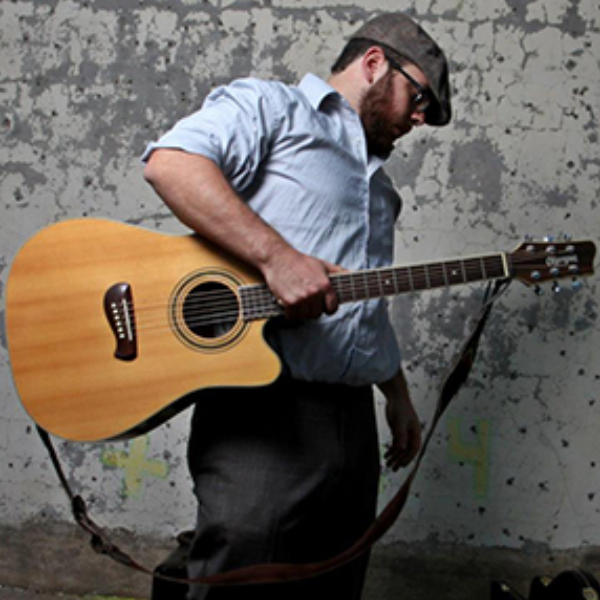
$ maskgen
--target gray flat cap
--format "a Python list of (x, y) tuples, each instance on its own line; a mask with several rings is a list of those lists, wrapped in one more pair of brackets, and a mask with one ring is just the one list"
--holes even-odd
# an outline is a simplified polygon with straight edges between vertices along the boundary
[(429, 125), (441, 126), (447, 124), (451, 118), (450, 87), (448, 77), (448, 67), (445, 55), (439, 46), (421, 27), (405, 14), (399, 13), (385, 13), (369, 21), (357, 30), (349, 39), (365, 39), (389, 48), (421, 69), (428, 79), (433, 101), (425, 114), (425, 120)]

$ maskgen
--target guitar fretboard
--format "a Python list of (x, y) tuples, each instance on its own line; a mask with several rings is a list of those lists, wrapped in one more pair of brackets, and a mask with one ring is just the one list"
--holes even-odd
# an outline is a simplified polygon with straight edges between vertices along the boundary
[[(341, 303), (361, 301), (377, 298), (452, 286), (480, 281), (506, 278), (511, 275), (507, 256), (504, 252), (464, 259), (456, 259), (410, 266), (379, 268), (332, 275), (331, 281)], [(240, 287), (244, 320), (250, 321), (278, 316), (283, 312), (266, 285), (258, 284)]]

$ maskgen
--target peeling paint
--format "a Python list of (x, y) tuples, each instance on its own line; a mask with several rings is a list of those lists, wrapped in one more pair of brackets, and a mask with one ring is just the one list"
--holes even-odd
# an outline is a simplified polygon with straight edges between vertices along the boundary
[[(182, 229), (142, 179), (139, 157), (146, 144), (180, 118), (199, 107), (208, 90), (237, 76), (272, 77), (295, 83), (308, 69), (325, 78), (345, 38), (372, 13), (399, 8), (392, 0), (357, 2), (353, 0), (223, 0), (163, 2), (144, 0), (126, 8), (117, 0), (49, 0), (44, 3), (16, 0), (0, 3), (0, 295), (2, 318), (10, 264), (19, 247), (40, 228), (60, 219), (94, 214), (176, 233)], [(396, 260), (401, 264), (511, 250), (528, 234), (537, 237), (565, 234), (598, 242), (600, 164), (598, 110), (600, 95), (600, 9), (596, 0), (488, 0), (410, 0), (405, 6), (438, 38), (451, 59), (455, 117), (451, 127), (417, 131), (401, 141), (387, 168), (403, 198), (403, 211), (396, 229)], [(540, 296), (515, 281), (493, 309), (472, 374), (436, 434), (406, 509), (388, 540), (457, 542), (478, 546), (566, 548), (600, 544), (597, 423), (600, 419), (599, 309), (600, 293), (594, 276), (575, 294), (566, 280), (559, 295), (546, 286)], [(124, 489), (122, 463), (132, 458), (133, 446), (58, 444), (72, 485), (86, 496), (94, 512), (119, 527), (163, 537), (190, 526), (196, 514), (185, 462), (187, 413), (148, 435), (144, 454), (169, 468), (139, 486), (135, 475)], [(391, 317), (399, 337), (414, 396), (427, 427), (441, 382), (480, 308), (485, 286), (475, 285), (404, 296), (391, 301)], [(68, 503), (11, 385), (0, 391), (0, 446), (6, 459), (0, 466), (0, 520), (8, 524), (70, 520)], [(11, 382), (4, 319), (0, 328), (0, 372), (4, 381)], [(381, 484), (382, 503), (396, 490), (403, 475), (384, 471)], [(389, 440), (382, 420), (382, 448)]]

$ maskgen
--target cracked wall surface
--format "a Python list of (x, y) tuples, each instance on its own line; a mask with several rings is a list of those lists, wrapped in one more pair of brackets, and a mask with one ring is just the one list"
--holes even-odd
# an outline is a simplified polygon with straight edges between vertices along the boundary
[[(548, 235), (597, 240), (600, 232), (598, 126), (600, 99), (600, 9), (596, 0), (487, 0), (338, 1), (326, 0), (178, 0), (169, 3), (141, 0), (130, 6), (114, 0), (13, 1), (0, 3), (0, 287), (2, 318), (11, 263), (21, 245), (42, 227), (70, 217), (101, 216), (171, 233), (183, 231), (142, 180), (139, 157), (145, 146), (179, 118), (196, 109), (210, 88), (239, 76), (253, 75), (295, 82), (308, 70), (325, 77), (345, 37), (372, 14), (401, 7), (417, 17), (443, 46), (451, 62), (455, 117), (449, 128), (417, 130), (400, 143), (388, 168), (403, 198), (403, 210), (397, 225), (396, 258), (400, 265), (514, 249), (527, 234), (537, 239)], [(386, 540), (454, 542), (476, 546), (565, 548), (600, 545), (600, 446), (596, 431), (600, 420), (599, 299), (597, 277), (589, 277), (581, 290), (555, 293), (546, 284), (538, 296), (515, 280), (493, 308), (471, 376), (440, 424), (405, 512)], [(130, 442), (94, 444), (57, 443), (73, 483), (90, 497), (91, 508), (100, 519), (141, 534), (169, 536), (194, 522), (194, 505), (184, 463), (188, 416), (185, 412), (148, 435)], [(485, 293), (484, 283), (397, 297), (390, 305), (416, 402), (427, 427), (441, 381), (479, 311)], [(4, 318), (0, 320), (0, 451), (0, 524), (69, 521), (69, 509), (44, 451), (12, 385)], [(402, 482), (402, 475), (382, 474), (382, 504)], [(382, 424), (382, 448), (388, 436)]]

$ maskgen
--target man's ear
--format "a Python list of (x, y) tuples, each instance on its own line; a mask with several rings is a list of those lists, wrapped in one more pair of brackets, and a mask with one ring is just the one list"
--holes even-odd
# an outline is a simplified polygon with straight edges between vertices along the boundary
[(379, 46), (371, 46), (362, 57), (361, 60), (362, 75), (366, 82), (370, 85), (379, 79), (387, 70), (387, 60), (383, 51)]

